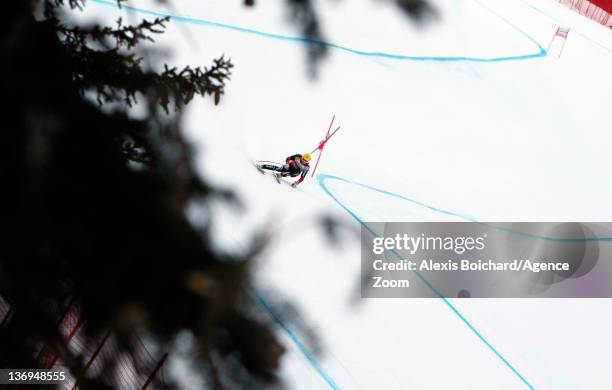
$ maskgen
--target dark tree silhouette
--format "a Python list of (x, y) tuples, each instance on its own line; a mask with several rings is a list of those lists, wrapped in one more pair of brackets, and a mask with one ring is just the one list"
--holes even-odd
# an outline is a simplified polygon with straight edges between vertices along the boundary
[[(206, 227), (192, 227), (186, 217), (186, 206), (192, 203), (206, 204), (214, 199), (237, 202), (231, 191), (212, 187), (194, 173), (190, 147), (183, 138), (179, 125), (181, 108), (198, 95), (211, 98), (211, 104), (220, 102), (233, 65), (222, 55), (207, 67), (164, 68), (160, 73), (147, 68), (134, 49), (163, 31), (168, 19), (145, 20), (135, 25), (125, 25), (120, 19), (114, 27), (71, 25), (63, 14), (85, 6), (85, 0), (10, 1), (5, 7), (5, 19), (0, 25), (0, 83), (4, 97), (0, 135), (0, 308), (11, 308), (0, 312), (0, 368), (43, 368), (59, 359), (84, 388), (112, 388), (112, 372), (123, 355), (134, 356), (134, 332), (143, 330), (163, 347), (182, 329), (194, 334), (202, 373), (211, 387), (253, 388), (273, 381), (283, 348), (276, 339), (269, 322), (258, 315), (248, 291), (250, 260), (259, 254), (267, 237), (254, 237), (252, 246), (241, 255), (229, 255), (215, 248)], [(112, 354), (99, 358), (100, 369), (87, 372), (89, 355), (69, 348), (57, 322), (76, 307), (85, 344), (95, 345), (112, 333), (116, 341)], [(306, 37), (313, 38), (308, 53), (313, 65), (326, 54), (315, 8), (308, 0), (291, 0), (287, 3), (293, 19)], [(411, 15), (423, 15), (422, 0), (396, 1)], [(136, 103), (147, 111), (146, 119), (136, 119), (129, 110)], [(249, 7), (256, 1), (243, 1)]]
[[(189, 202), (206, 202), (215, 197), (235, 202), (231, 192), (212, 188), (193, 173), (190, 149), (183, 139), (178, 126), (178, 113), (169, 115), (159, 110), (176, 111), (196, 96), (211, 95), (214, 102), (220, 101), (233, 64), (221, 56), (209, 68), (167, 68), (158, 73), (146, 69), (131, 49), (162, 31), (166, 20), (158, 19), (126, 27), (120, 20), (115, 27), (73, 26), (62, 21), (62, 11), (85, 6), (81, 0), (49, 0), (42, 2), (11, 2), (2, 28), (0, 78), (5, 98), (0, 144), (0, 169), (3, 187), (0, 205), (0, 294), (13, 309), (0, 332), (0, 368), (43, 368), (58, 355), (82, 384), (108, 386), (107, 374), (121, 353), (129, 353), (134, 330), (146, 330), (160, 341), (170, 340), (179, 329), (190, 329), (198, 340), (199, 354), (212, 383), (227, 384), (227, 375), (243, 381), (272, 380), (282, 349), (266, 324), (249, 315), (250, 301), (244, 292), (249, 263), (261, 246), (261, 240), (241, 256), (231, 257), (213, 248), (207, 229), (196, 230), (187, 221), (184, 210)], [(57, 322), (69, 302), (77, 301), (84, 320), (81, 330), (93, 342), (110, 328), (120, 341), (115, 358), (107, 358), (98, 377), (81, 378), (85, 358), (67, 348)], [(149, 113), (144, 121), (131, 118), (128, 109), (139, 97)]]
[[(326, 44), (327, 40), (320, 22), (317, 10), (312, 0), (286, 0), (290, 21), (296, 25), (301, 35), (311, 43), (305, 46), (309, 67), (309, 75), (316, 78), (319, 65), (326, 56), (328, 52)], [(437, 17), (437, 11), (425, 0), (387, 0), (387, 2), (392, 3), (405, 15), (415, 22), (421, 24), (429, 19), (433, 19)], [(255, 6), (255, 0), (245, 0), (245, 4), (251, 6)]]

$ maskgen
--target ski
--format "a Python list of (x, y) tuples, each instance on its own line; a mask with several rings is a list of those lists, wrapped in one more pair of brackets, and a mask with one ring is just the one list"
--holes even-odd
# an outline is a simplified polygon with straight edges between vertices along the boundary
[[(274, 166), (278, 166), (283, 165), (277, 162), (267, 161), (251, 161), (253, 165), (261, 174), (274, 177), (275, 181), (279, 184), (283, 184), (291, 186), (291, 183), (286, 180), (282, 173), (274, 171), (272, 168)], [(295, 187), (292, 188), (296, 189)]]
[(253, 165), (260, 173), (265, 175), (265, 172), (259, 164), (255, 162), (253, 162)]

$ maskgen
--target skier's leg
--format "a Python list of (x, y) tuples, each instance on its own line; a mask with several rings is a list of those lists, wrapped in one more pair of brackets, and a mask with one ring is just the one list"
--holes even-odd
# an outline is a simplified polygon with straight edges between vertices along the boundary
[(260, 167), (263, 169), (274, 171), (277, 171), (280, 167), (276, 165), (266, 164), (262, 164)]
[(288, 172), (290, 168), (288, 164), (285, 164), (280, 166), (275, 170), (280, 173), (283, 177), (287, 175), (287, 171)]
[(289, 175), (290, 167), (288, 164), (285, 164), (278, 167), (275, 174), (276, 179), (280, 184), (280, 179), (281, 177), (285, 177)]
[(288, 164), (281, 165), (263, 164), (259, 166), (261, 169), (270, 170), (276, 172), (276, 174), (280, 176), (285, 177), (289, 174), (290, 168)]

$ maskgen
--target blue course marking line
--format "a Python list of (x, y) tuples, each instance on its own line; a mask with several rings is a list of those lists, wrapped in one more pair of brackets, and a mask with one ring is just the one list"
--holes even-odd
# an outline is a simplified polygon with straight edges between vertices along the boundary
[[(278, 40), (320, 45), (339, 50), (366, 57), (374, 57), (398, 60), (424, 62), (428, 61), (437, 62), (502, 62), (526, 60), (542, 57), (546, 55), (546, 50), (530, 36), (489, 8), (477, 1), (481, 5), (502, 19), (528, 38), (537, 46), (538, 52), (531, 54), (510, 56), (494, 57), (442, 56), (413, 56), (389, 53), (385, 52), (367, 51), (360, 50), (337, 44), (304, 37), (283, 35), (261, 31), (253, 29), (199, 18), (180, 16), (122, 4), (121, 8), (127, 10), (159, 17), (167, 17), (173, 20), (180, 22), (214, 27), (236, 31)], [(92, 2), (99, 4), (118, 8), (116, 1), (110, 0), (92, 0)]]
[[(515, 234), (539, 240), (548, 241), (568, 243), (585, 242), (612, 242), (612, 236), (572, 238), (559, 238), (555, 237), (538, 235), (507, 228), (497, 226), (490, 223), (480, 221), (473, 217), (468, 215), (442, 209), (435, 207), (405, 196), (365, 184), (355, 182), (342, 178), (326, 174), (321, 174), (317, 176), (319, 183), (329, 195), (328, 188), (321, 183), (328, 179), (339, 181), (365, 188), (389, 196), (403, 200), (416, 205), (448, 216), (460, 218), (465, 220), (487, 226), (497, 230), (506, 231)], [(361, 220), (355, 214), (346, 209), (355, 219)], [(339, 201), (335, 198), (336, 202)]]
[[(318, 183), (325, 193), (329, 196), (341, 207), (346, 211), (374, 237), (379, 237), (367, 224), (358, 217), (356, 213), (338, 199), (326, 185), (326, 180), (334, 180), (361, 187), (401, 199), (405, 200), (441, 213), (446, 215), (450, 215), (465, 218), (464, 216), (451, 212), (435, 208), (397, 194), (363, 184), (354, 182), (335, 176), (320, 173), (317, 177)], [(535, 389), (512, 364), (472, 325), (450, 301), (446, 298), (417, 271), (413, 271), (426, 286), (431, 289), (434, 294), (441, 299), (478, 338), (530, 389)], [(402, 257), (393, 249), (393, 253), (399, 258)]]
[[(306, 358), (317, 373), (331, 388), (335, 390), (340, 388), (329, 374), (324, 370), (315, 357), (300, 339), (275, 313), (271, 305), (254, 287), (249, 290), (259, 303), (268, 313), (275, 322), (289, 337)], [(235, 30), (272, 38), (293, 41), (300, 41), (299, 38), (286, 37), (279, 35), (264, 33), (239, 27), (197, 19), (164, 14), (153, 11), (138, 8), (122, 4), (121, 7), (131, 11), (162, 17), (167, 16), (176, 21), (198, 24), (207, 25)], [(92, 2), (108, 6), (118, 7), (116, 2), (103, 0), (92, 0)], [(307, 43), (316, 43), (303, 38), (301, 41)]]
[[(288, 36), (260, 31), (252, 29), (196, 18), (179, 16), (135, 7), (123, 4), (121, 8), (158, 17), (167, 17), (180, 22), (203, 25), (237, 31), (278, 40), (297, 42), (308, 44), (316, 44), (344, 51), (361, 56), (385, 58), (397, 60), (442, 62), (456, 62), (460, 61), (473, 62), (501, 62), (525, 60), (538, 58), (546, 55), (546, 50), (536, 41), (509, 21), (480, 2), (475, 1), (502, 19), (534, 43), (539, 49), (537, 53), (522, 55), (489, 58), (458, 56), (411, 56), (380, 52), (363, 51), (332, 43), (302, 37)], [(324, 372), (314, 357), (295, 334), (276, 316), (269, 304), (257, 291), (252, 290), (257, 299), (277, 323), (290, 337), (325, 381), (334, 389), (339, 388), (328, 374)], [(449, 301), (442, 297), (441, 298), (486, 345), (529, 387), (533, 388), (513, 367), (510, 363), (493, 348), (488, 342), (457, 310)], [(319, 174), (319, 182), (329, 195), (358, 221), (364, 224), (354, 213), (341, 203), (327, 190)], [(108, 6), (118, 7), (116, 2), (109, 0), (92, 0), (92, 2)], [(420, 275), (418, 276), (439, 296), (441, 295)], [(453, 214), (421, 204), (434, 210), (460, 217), (466, 217), (457, 214)]]
[(265, 309), (278, 326), (286, 333), (309, 361), (312, 366), (326, 383), (333, 389), (339, 389), (339, 387), (331, 377), (320, 365), (315, 357), (300, 339), (277, 315), (269, 303), (255, 288), (251, 288), (250, 290), (252, 294), (256, 299)]

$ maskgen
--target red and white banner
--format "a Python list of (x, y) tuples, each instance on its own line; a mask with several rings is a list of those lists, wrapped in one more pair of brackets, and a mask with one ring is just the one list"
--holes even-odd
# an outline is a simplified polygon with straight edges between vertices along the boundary
[(560, 3), (593, 20), (603, 25), (612, 27), (612, 0), (559, 0)]

